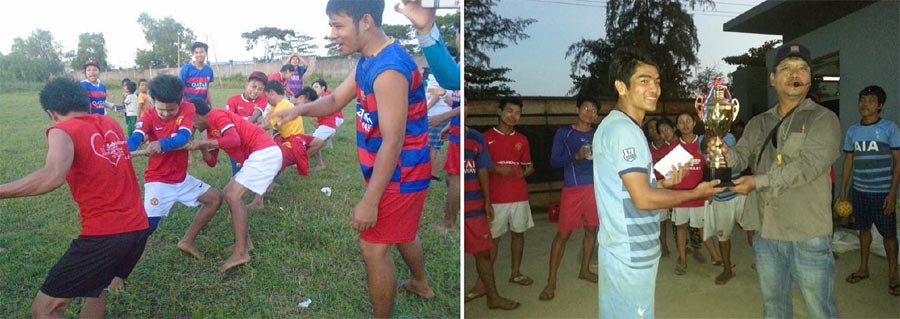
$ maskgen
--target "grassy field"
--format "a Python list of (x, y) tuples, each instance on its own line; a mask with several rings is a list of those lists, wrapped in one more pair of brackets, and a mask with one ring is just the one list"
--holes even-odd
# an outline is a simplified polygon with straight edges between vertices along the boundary
[[(180, 252), (175, 246), (195, 214), (195, 210), (177, 204), (148, 242), (144, 255), (129, 279), (126, 291), (108, 297), (107, 318), (355, 318), (371, 316), (364, 264), (357, 245), (358, 236), (349, 226), (349, 212), (365, 191), (355, 154), (354, 111), (352, 105), (344, 109), (346, 123), (339, 129), (332, 148), (324, 151), (327, 170), (302, 178), (291, 167), (275, 180), (281, 186), (267, 196), (265, 208), (250, 212), (250, 233), (255, 245), (252, 262), (221, 275), (216, 270), (229, 255), (222, 250), (234, 240), (226, 203), (199, 236), (197, 244), (207, 259), (195, 260)], [(0, 246), (8, 250), (0, 254), (0, 318), (20, 318), (29, 316), (30, 304), (48, 272), (80, 230), (78, 212), (66, 185), (55, 191), (38, 197), (0, 200)], [(439, 232), (428, 226), (442, 217), (447, 188), (443, 183), (432, 183), (418, 233), (423, 244), (429, 281), (437, 296), (432, 300), (423, 300), (399, 291), (395, 300), (394, 316), (404, 318), (459, 318), (460, 239), (457, 232)], [(40, 109), (37, 90), (0, 93), (0, 183), (11, 182), (43, 166), (46, 149), (45, 130), (52, 123)], [(230, 165), (222, 155), (216, 168), (209, 168), (199, 159), (188, 168), (190, 173), (220, 190), (230, 178)], [(222, 81), (211, 88), (214, 106), (221, 107), (227, 97), (243, 91), (243, 81)], [(400, 280), (410, 277), (398, 252), (394, 256)], [(133, 160), (139, 181), (142, 185), (146, 157)], [(67, 317), (75, 317), (83, 301), (76, 299), (69, 308)], [(320, 190), (324, 186), (333, 187), (333, 195), (327, 198)], [(121, 90), (116, 84), (110, 83), (117, 100), (121, 98)], [(306, 299), (313, 300), (309, 308), (298, 307), (298, 303)], [(123, 116), (116, 114), (116, 118), (124, 124)], [(306, 129), (310, 133), (313, 127), (307, 122)]]

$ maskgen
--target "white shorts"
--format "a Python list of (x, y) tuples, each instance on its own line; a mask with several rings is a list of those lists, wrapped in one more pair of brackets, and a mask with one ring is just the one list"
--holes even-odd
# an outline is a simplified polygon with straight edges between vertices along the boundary
[(657, 210), (659, 214), (659, 221), (662, 222), (669, 220), (670, 220), (672, 214), (671, 210), (673, 209), (661, 209)]
[(737, 197), (727, 201), (713, 201), (711, 205), (710, 204), (708, 219), (711, 215), (713, 219), (711, 224), (714, 228), (715, 233), (719, 241), (729, 241), (736, 222), (740, 222), (743, 214), (745, 199), (745, 195), (737, 195)]
[(171, 184), (159, 182), (151, 182), (145, 184), (144, 207), (148, 217), (163, 217), (167, 216), (175, 202), (179, 202), (188, 207), (196, 207), (201, 203), (197, 200), (210, 189), (210, 185), (188, 174), (181, 183)]
[(672, 214), (672, 219), (676, 225), (682, 225), (690, 222), (689, 226), (695, 228), (703, 228), (704, 212), (704, 207), (686, 207), (685, 208), (679, 207), (674, 208)]
[(323, 141), (327, 140), (329, 138), (333, 137), (337, 129), (329, 127), (325, 125), (319, 125), (316, 129), (313, 134), (314, 137)]
[(342, 118), (338, 118), (334, 119), (336, 120), (336, 128), (341, 126), (341, 125), (344, 121), (344, 119)]
[(522, 201), (520, 202), (497, 204), (492, 204), (495, 216), (491, 224), (491, 233), (494, 238), (498, 238), (503, 235), (508, 231), (521, 233), (534, 226), (529, 201)]
[(282, 163), (282, 153), (278, 146), (272, 146), (267, 148), (253, 152), (244, 162), (240, 170), (233, 178), (236, 182), (253, 192), (260, 195), (264, 194), (268, 187), (272, 182), (280, 170)]

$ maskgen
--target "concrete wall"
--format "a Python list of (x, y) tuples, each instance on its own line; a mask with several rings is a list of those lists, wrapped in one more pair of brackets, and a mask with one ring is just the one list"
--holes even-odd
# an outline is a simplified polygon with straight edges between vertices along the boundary
[[(881, 114), (882, 117), (896, 122), (900, 120), (900, 37), (897, 30), (900, 25), (900, 2), (891, 0), (875, 3), (814, 31), (789, 41), (800, 43), (809, 48), (813, 59), (834, 52), (839, 52), (840, 66), (840, 86), (839, 116), (843, 133), (860, 119), (857, 107), (858, 93), (864, 87), (872, 84), (881, 86), (886, 91), (887, 99)], [(842, 158), (836, 162), (835, 171), (840, 179)], [(775, 102), (773, 89), (769, 89), (771, 93), (769, 101), (772, 106)], [(773, 61), (770, 52), (769, 65)]]
[[(572, 124), (577, 120), (576, 98), (572, 97), (556, 97), (526, 96), (521, 98), (523, 102), (523, 114), (516, 129), (528, 138), (535, 169), (535, 173), (527, 178), (528, 183), (529, 199), (532, 206), (545, 206), (551, 203), (559, 201), (560, 191), (563, 185), (562, 170), (550, 167), (549, 160), (553, 136), (559, 127)], [(467, 100), (465, 106), (465, 125), (480, 131), (487, 130), (497, 124), (498, 100)], [(666, 116), (673, 120), (680, 112), (693, 112), (693, 99), (659, 101), (657, 112), (650, 113), (649, 117)], [(615, 100), (607, 98), (600, 101), (601, 120), (615, 105)]]
[[(326, 78), (344, 78), (355, 67), (358, 60), (358, 56), (338, 57), (324, 57), (308, 56), (304, 58), (311, 64), (306, 74), (319, 74)], [(247, 76), (254, 71), (261, 71), (267, 74), (271, 74), (279, 71), (283, 64), (283, 60), (269, 63), (245, 64), (220, 64), (212, 65), (214, 73), (217, 78), (223, 78), (235, 75)], [(106, 83), (120, 83), (122, 79), (127, 78), (134, 80), (141, 78), (150, 79), (159, 74), (166, 74), (177, 75), (180, 68), (166, 68), (162, 69), (136, 69), (109, 71), (101, 73), (101, 80)], [(420, 67), (428, 66), (424, 56), (416, 55), (412, 57)], [(83, 71), (76, 70), (71, 75), (76, 79), (83, 79)]]

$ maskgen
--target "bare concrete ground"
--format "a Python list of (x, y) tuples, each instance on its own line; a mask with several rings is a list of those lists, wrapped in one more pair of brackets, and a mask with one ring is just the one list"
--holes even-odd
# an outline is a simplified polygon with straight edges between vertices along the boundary
[[(498, 288), (501, 295), (521, 302), (522, 306), (514, 311), (488, 310), (483, 297), (464, 305), (465, 318), (557, 318), (598, 317), (597, 285), (577, 278), (581, 255), (582, 231), (576, 231), (569, 240), (560, 268), (556, 296), (552, 301), (541, 301), (537, 299), (545, 284), (548, 272), (550, 247), (558, 224), (548, 222), (546, 214), (538, 214), (534, 216), (536, 226), (527, 232), (522, 272), (536, 281), (530, 286), (522, 286), (508, 282), (510, 267), (509, 236), (504, 236), (499, 246), (499, 255), (495, 269)], [(670, 231), (669, 248), (674, 254), (661, 260), (657, 277), (656, 298), (656, 313), (658, 318), (761, 318), (762, 304), (756, 272), (751, 269), (752, 253), (742, 230), (736, 229), (732, 237), (732, 259), (736, 266), (737, 276), (723, 286), (715, 286), (714, 279), (722, 271), (721, 267), (698, 263), (688, 256), (687, 275), (679, 276), (673, 274), (676, 262), (674, 240)], [(855, 284), (845, 283), (845, 277), (858, 268), (859, 250), (840, 254), (836, 261), (835, 292), (838, 310), (842, 318), (900, 318), (900, 299), (888, 294), (886, 258), (874, 255), (870, 259), (870, 278)], [(466, 255), (464, 269), (464, 290), (469, 291), (477, 276), (471, 255)], [(807, 311), (799, 290), (794, 289), (793, 303), (795, 318), (807, 318)], [(597, 264), (595, 252), (592, 263)]]

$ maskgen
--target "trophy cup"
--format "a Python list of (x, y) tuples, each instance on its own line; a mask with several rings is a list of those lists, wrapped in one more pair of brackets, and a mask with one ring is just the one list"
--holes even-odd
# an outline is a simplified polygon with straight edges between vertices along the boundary
[(709, 180), (719, 179), (721, 183), (717, 186), (723, 187), (736, 186), (731, 182), (732, 170), (727, 164), (726, 158), (721, 149), (724, 142), (723, 138), (728, 132), (739, 111), (739, 103), (737, 99), (733, 99), (726, 85), (716, 78), (708, 86), (709, 90), (705, 97), (698, 94), (695, 103), (696, 111), (706, 130), (707, 145), (713, 148), (712, 156), (708, 159)]

